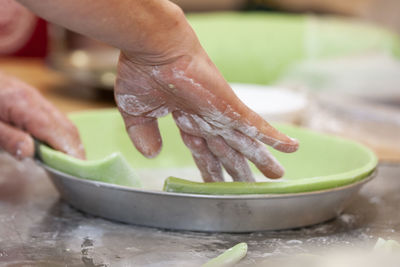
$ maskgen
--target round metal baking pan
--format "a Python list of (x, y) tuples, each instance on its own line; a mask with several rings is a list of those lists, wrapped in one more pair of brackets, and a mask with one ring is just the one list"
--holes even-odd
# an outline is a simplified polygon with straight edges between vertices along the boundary
[(375, 172), (362, 180), (349, 185), (326, 190), (292, 194), (244, 195), (204, 195), (173, 193), (151, 190), (138, 189), (77, 178), (61, 172), (40, 163), (46, 170), (55, 186), (60, 193), (62, 198), (72, 206), (86, 213), (121, 222), (144, 226), (175, 230), (182, 230), (212, 232), (247, 232), (285, 229), (302, 227), (323, 222), (333, 218), (341, 213), (354, 195), (361, 187), (375, 176)]

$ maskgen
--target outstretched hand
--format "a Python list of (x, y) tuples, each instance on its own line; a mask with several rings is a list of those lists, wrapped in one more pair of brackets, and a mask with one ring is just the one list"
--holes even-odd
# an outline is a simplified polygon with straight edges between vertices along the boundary
[(158, 154), (163, 144), (156, 119), (171, 113), (180, 131), (183, 141), (190, 150), (205, 182), (223, 181), (221, 164), (235, 181), (254, 181), (253, 177), (246, 159), (252, 161), (263, 174), (270, 178), (280, 178), (285, 171), (262, 143), (269, 145), (278, 150), (285, 152), (295, 152), (298, 147), (298, 142), (278, 131), (240, 101), (201, 47), (197, 46), (194, 50), (158, 64), (154, 62), (147, 63), (142, 60), (138, 62), (133, 58), (121, 53), (115, 90), (115, 97), (120, 111), (124, 119), (128, 133), (136, 148), (145, 156), (151, 158)]

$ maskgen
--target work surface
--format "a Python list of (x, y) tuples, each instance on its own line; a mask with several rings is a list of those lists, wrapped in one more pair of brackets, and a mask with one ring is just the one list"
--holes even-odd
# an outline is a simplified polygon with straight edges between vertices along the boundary
[[(86, 215), (70, 207), (62, 201), (43, 170), (35, 165), (32, 161), (18, 162), (0, 151), (0, 266), (192, 266), (198, 266), (237, 243), (246, 241), (249, 245), (249, 252), (243, 264), (248, 265), (265, 261), (275, 256), (308, 252), (312, 252), (317, 248), (372, 246), (378, 237), (400, 240), (400, 214), (398, 210), (400, 203), (400, 165), (381, 165), (377, 178), (365, 186), (342, 216), (332, 221), (303, 229), (286, 231), (243, 234), (210, 234), (187, 232), (175, 232), (116, 223)], [(16, 76), (34, 86), (62, 111), (67, 112), (110, 107), (115, 106), (108, 96), (103, 98), (98, 92), (70, 84), (61, 77), (47, 68), (40, 60), (11, 60), (0, 59), (0, 70)]]
[(252, 265), (280, 255), (310, 252), (317, 248), (344, 247), (372, 247), (378, 237), (400, 240), (400, 214), (398, 210), (400, 203), (400, 165), (380, 165), (377, 177), (363, 188), (343, 214), (335, 220), (322, 224), (302, 229), (284, 231), (241, 234), (212, 234), (188, 232), (176, 232), (117, 223), (86, 215), (72, 208), (62, 201), (44, 171), (31, 161), (18, 162), (4, 153), (0, 153), (0, 266), (68, 266), (197, 266), (239, 242), (248, 242), (249, 252), (243, 264)]

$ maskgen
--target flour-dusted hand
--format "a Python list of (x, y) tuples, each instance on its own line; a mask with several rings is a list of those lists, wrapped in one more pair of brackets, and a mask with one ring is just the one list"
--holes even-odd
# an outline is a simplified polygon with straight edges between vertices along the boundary
[(165, 0), (121, 0), (117, 1), (99, 0), (17, 0), (36, 13), (51, 21), (119, 48), (121, 52), (115, 89), (115, 97), (130, 136), (136, 147), (147, 157), (155, 157), (160, 150), (162, 143), (156, 119), (171, 112), (181, 132), (182, 138), (191, 151), (205, 181), (223, 181), (221, 165), (230, 173), (234, 180), (251, 181), (253, 180), (246, 158), (253, 162), (267, 177), (274, 178), (282, 177), (283, 169), (260, 142), (264, 143), (284, 152), (293, 152), (298, 148), (298, 142), (277, 131), (239, 100), (206, 54), (180, 8), (172, 2)]
[(121, 53), (115, 90), (115, 98), (126, 125), (130, 137), (138, 150), (147, 157), (154, 157), (159, 153), (162, 143), (157, 122), (157, 118), (164, 116), (171, 112), (179, 129), (184, 142), (190, 150), (205, 182), (218, 181), (223, 181), (221, 164), (235, 181), (254, 181), (253, 177), (246, 159), (252, 161), (263, 174), (270, 178), (280, 178), (284, 172), (283, 168), (273, 157), (262, 142), (284, 152), (295, 152), (298, 147), (298, 142), (279, 132), (241, 102), (234, 93), (202, 48), (193, 33), (193, 38), (189, 44), (192, 50), (186, 48), (182, 42), (173, 53), (174, 57), (166, 58), (160, 63), (138, 56), (134, 57)]
[(34, 152), (34, 144), (32, 136), (48, 144), (56, 149), (78, 158), (85, 158), (84, 150), (77, 130), (73, 124), (61, 113), (38, 93), (35, 89), (21, 81), (13, 77), (0, 73), (0, 147), (16, 157), (20, 159), (33, 156)]

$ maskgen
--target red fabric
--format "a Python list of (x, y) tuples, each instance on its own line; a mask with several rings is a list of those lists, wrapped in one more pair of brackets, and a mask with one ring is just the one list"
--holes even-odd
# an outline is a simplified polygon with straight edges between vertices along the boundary
[(48, 47), (47, 22), (42, 19), (38, 19), (35, 29), (32, 34), (32, 35), (28, 40), (21, 48), (10, 55), (10, 56), (25, 57), (45, 57), (48, 51)]

